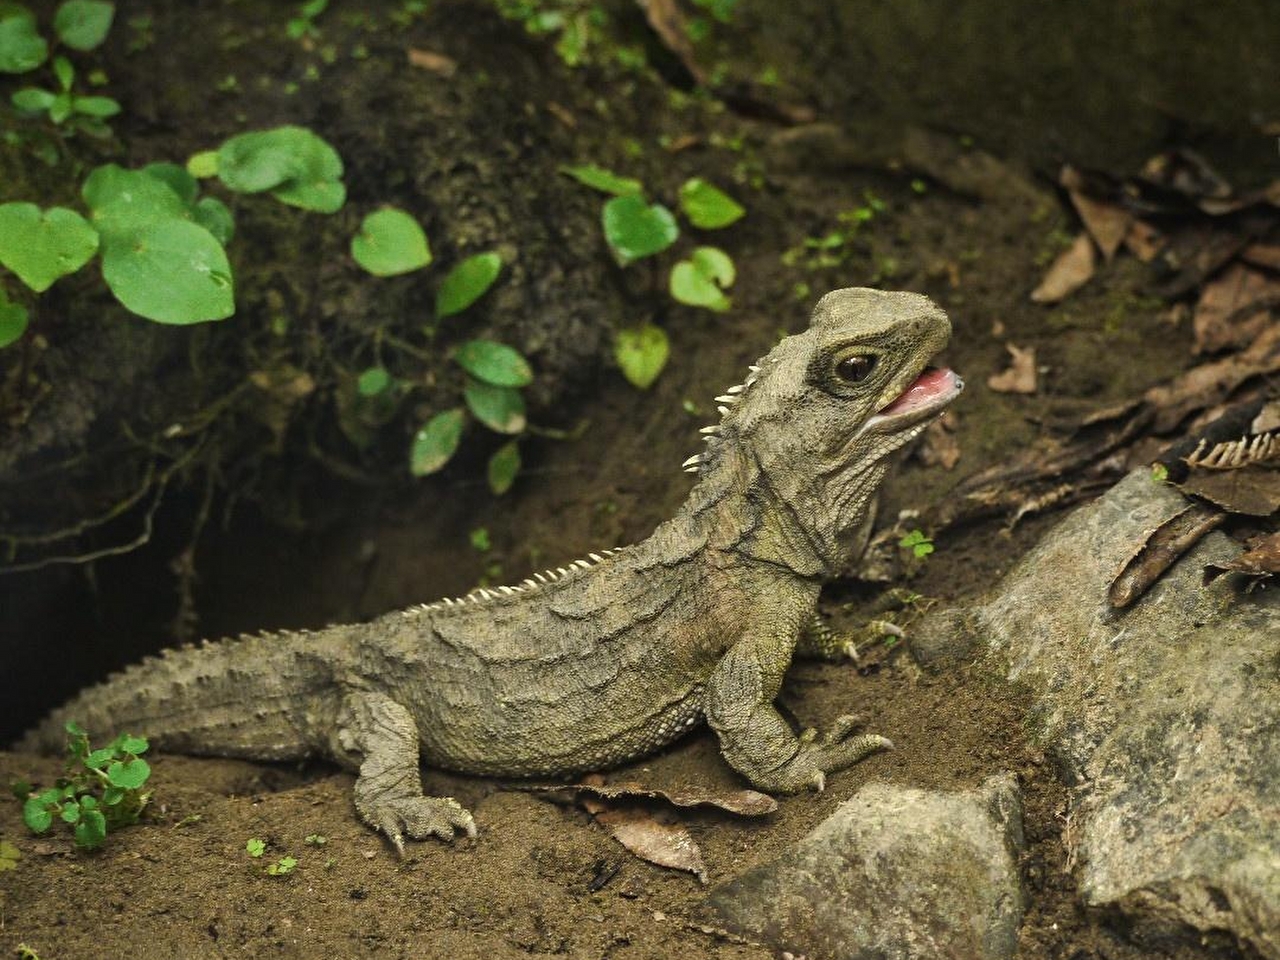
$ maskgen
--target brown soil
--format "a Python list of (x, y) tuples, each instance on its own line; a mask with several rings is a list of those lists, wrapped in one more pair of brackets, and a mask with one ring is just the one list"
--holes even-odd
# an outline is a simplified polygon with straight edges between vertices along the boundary
[[(660, 273), (609, 274), (602, 247), (592, 254), (629, 319), (657, 317), (672, 336), (672, 362), (650, 393), (635, 392), (604, 366), (597, 375), (561, 358), (558, 369), (581, 389), (546, 393), (534, 417), (545, 426), (586, 426), (571, 439), (525, 443), (525, 469), (511, 494), (494, 500), (483, 485), (483, 449), (406, 493), (357, 495), (330, 480), (305, 484), (308, 510), (337, 520), (288, 534), (277, 523), (280, 494), (265, 509), (226, 497), (227, 523), (210, 523), (195, 546), (192, 606), (183, 608), (167, 567), (183, 554), (200, 488), (177, 491), (145, 550), (80, 572), (54, 571), (8, 595), (16, 630), (3, 651), (19, 706), (5, 728), (14, 733), (74, 687), (171, 640), (174, 614), (193, 608), (201, 633), (213, 635), (359, 619), (491, 581), (508, 582), (596, 549), (642, 538), (681, 501), (689, 485), (677, 465), (697, 447), (696, 428), (714, 418), (713, 398), (784, 332), (803, 327), (813, 298), (827, 288), (869, 283), (928, 292), (952, 315), (956, 332), (946, 360), (971, 386), (951, 418), (963, 458), (950, 472), (909, 458), (885, 490), (882, 527), (910, 508), (926, 511), (965, 477), (1097, 407), (1130, 397), (1188, 364), (1190, 331), (1165, 319), (1164, 305), (1145, 296), (1142, 267), (1122, 259), (1061, 307), (1046, 310), (1026, 298), (1073, 223), (1047, 185), (1038, 200), (1021, 188), (977, 202), (929, 181), (921, 193), (908, 176), (864, 170), (765, 176), (759, 190), (745, 186), (775, 128), (700, 103), (667, 112), (656, 79), (564, 70), (546, 45), (471, 4), (445, 5), (371, 46), (372, 77), (402, 72), (405, 47), (426, 46), (456, 57), (448, 37), (496, 37), (539, 65), (529, 103), (580, 104), (584, 131), (559, 137), (545, 167), (592, 158), (622, 168), (617, 143), (632, 137), (645, 143), (644, 176), (667, 198), (693, 174), (735, 186), (751, 213), (717, 240), (739, 263), (733, 310), (722, 317), (673, 307), (663, 299)], [(101, 852), (77, 854), (62, 834), (31, 837), (16, 803), (0, 803), (0, 835), (23, 853), (16, 870), (0, 873), (0, 951), (25, 943), (42, 957), (516, 957), (520, 956), (768, 958), (772, 951), (715, 929), (697, 879), (633, 859), (583, 810), (498, 781), (426, 773), (428, 791), (454, 795), (474, 811), (481, 832), (475, 841), (413, 844), (403, 861), (353, 817), (350, 777), (320, 763), (300, 769), (159, 755), (154, 760), (154, 800), (143, 825), (114, 834)], [(1126, 960), (1207, 955), (1188, 947), (1131, 943), (1113, 920), (1079, 907), (1060, 841), (1067, 793), (1025, 735), (1019, 704), (973, 669), (922, 675), (903, 650), (871, 649), (860, 668), (803, 663), (794, 667), (782, 699), (799, 723), (820, 725), (852, 707), (898, 746), (830, 779), (826, 793), (782, 799), (778, 813), (755, 822), (703, 811), (679, 813), (702, 849), (713, 885), (777, 854), (872, 778), (930, 788), (972, 786), (994, 772), (1014, 771), (1026, 792), (1028, 849), (1022, 867), (1035, 900), (1022, 929), (1022, 957)], [(949, 530), (926, 563), (905, 565), (912, 590), (947, 601), (971, 596), (996, 580), (1052, 518), (1036, 518), (1009, 529), (999, 523)], [(740, 785), (703, 732), (651, 759), (608, 776), (656, 784)], [(871, 195), (886, 205), (859, 232), (842, 264), (810, 270), (781, 263), (782, 251), (839, 227), (837, 213), (866, 205)], [(270, 7), (271, 34), (218, 49), (208, 75), (235, 73), (244, 91), (280, 82), (268, 57), (236, 62), (236, 50), (283, 40), (284, 8)], [(985, 380), (1007, 364), (1006, 341), (1037, 348), (1041, 387), (1033, 397), (991, 392)], [(355, 171), (407, 169), (415, 160), (383, 140), (360, 146), (347, 126), (344, 141)], [(203, 111), (198, 97), (144, 92), (137, 110), (185, 130)], [(825, 606), (838, 624), (853, 626), (877, 590), (851, 579), (832, 585)], [(50, 783), (60, 771), (56, 760), (0, 753), (0, 779)], [(291, 120), (288, 96), (239, 103), (247, 127)], [(166, 64), (197, 58), (166, 11), (153, 10), (156, 32), (166, 37)], [(251, 836), (268, 841), (267, 857), (296, 856), (293, 874), (271, 878), (244, 850)], [(323, 37), (345, 51), (365, 34), (335, 13)], [(402, 83), (376, 109), (408, 115), (423, 91)], [(249, 14), (234, 4), (199, 14), (210, 32)], [(375, 104), (350, 63), (341, 77), (355, 103)], [(691, 132), (701, 137), (695, 148), (667, 155), (656, 143)], [(326, 301), (333, 314), (354, 308), (348, 290)], [(288, 477), (293, 462), (283, 458), (256, 472)], [(502, 71), (504, 63), (470, 60), (460, 71)], [(163, 140), (163, 156), (185, 155), (185, 138)], [(592, 201), (569, 223), (594, 230)], [(594, 114), (582, 78), (603, 86)], [(469, 533), (485, 527), (489, 549), (472, 548)], [(165, 138), (139, 119), (138, 142)], [(227, 131), (188, 136), (197, 150)]]

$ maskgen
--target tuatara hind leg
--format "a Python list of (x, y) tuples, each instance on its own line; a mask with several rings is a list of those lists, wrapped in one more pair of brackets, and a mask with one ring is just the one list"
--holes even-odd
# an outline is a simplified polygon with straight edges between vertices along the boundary
[(825, 735), (810, 730), (797, 737), (772, 703), (790, 659), (791, 641), (776, 635), (763, 634), (742, 639), (727, 652), (710, 677), (704, 695), (704, 708), (709, 726), (717, 733), (725, 759), (758, 788), (775, 793), (794, 793), (806, 788), (823, 790), (826, 774), (847, 767), (876, 751), (892, 748), (892, 743), (881, 735), (853, 735), (859, 722), (853, 716), (840, 716)]
[(852, 631), (837, 631), (830, 626), (816, 609), (811, 618), (803, 627), (795, 651), (799, 657), (837, 662), (849, 660), (855, 664), (859, 662), (859, 648), (882, 640), (887, 637), (903, 638), (905, 634), (901, 627), (886, 619), (871, 619)]
[(476, 829), (472, 815), (453, 798), (423, 796), (419, 767), (419, 739), (416, 725), (409, 711), (401, 704), (382, 694), (361, 692), (349, 694), (344, 700), (331, 743), (335, 756), (358, 770), (353, 798), (357, 811), (366, 823), (387, 836), (400, 854), (404, 853), (403, 838), (424, 839), (433, 836), (450, 841), (458, 830), (475, 837)]

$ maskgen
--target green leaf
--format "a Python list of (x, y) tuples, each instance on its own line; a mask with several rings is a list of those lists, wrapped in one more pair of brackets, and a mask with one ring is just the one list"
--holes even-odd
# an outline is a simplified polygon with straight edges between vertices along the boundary
[(54, 207), (44, 211), (29, 203), (10, 203), (0, 205), (0, 263), (12, 271), (29, 287), (38, 293), (48, 289), (59, 277), (78, 271), (98, 249), (98, 233), (79, 214), (66, 208)]
[(141, 787), (149, 778), (151, 771), (146, 759), (136, 758), (131, 760), (115, 762), (109, 765), (106, 771), (108, 781), (111, 785), (128, 790), (135, 790)]
[(194, 176), (181, 166), (170, 163), (151, 163), (141, 168), (139, 172), (160, 181), (169, 187), (185, 206), (189, 207), (194, 203), (199, 187)]
[(49, 117), (56, 124), (60, 124), (69, 118), (74, 110), (74, 99), (70, 93), (64, 92), (56, 95), (49, 109)]
[(53, 812), (49, 809), (42, 795), (28, 798), (23, 805), (23, 818), (25, 823), (32, 832), (43, 833), (49, 828), (53, 821)]
[(620, 176), (606, 169), (593, 164), (565, 165), (559, 168), (560, 172), (591, 188), (605, 193), (619, 196), (644, 193), (643, 185), (639, 180)]
[(368, 368), (360, 374), (357, 383), (357, 391), (361, 396), (370, 397), (380, 394), (386, 390), (392, 383), (392, 378), (389, 372), (381, 366)]
[(95, 0), (68, 0), (58, 8), (54, 18), (54, 28), (61, 41), (67, 46), (80, 51), (89, 51), (102, 43), (110, 29), (114, 14), (114, 4)]
[(213, 197), (203, 197), (192, 207), (193, 221), (207, 230), (224, 246), (229, 243), (234, 233), (234, 219), (231, 212), (224, 203)]
[(112, 98), (103, 96), (87, 96), (83, 97), (72, 97), (72, 107), (75, 112), (101, 119), (106, 119), (119, 113), (121, 109), (120, 104)]
[(83, 761), (84, 765), (89, 768), (95, 770), (99, 769), (109, 762), (114, 759), (116, 752), (113, 748), (108, 747), (92, 751)]
[(194, 177), (198, 179), (209, 178), (218, 175), (219, 164), (217, 151), (203, 151), (192, 155), (188, 160), (186, 166), (187, 171)]
[(386, 277), (410, 272), (428, 265), (432, 259), (426, 236), (417, 221), (408, 213), (392, 207), (386, 207), (364, 217), (359, 233), (351, 241), (351, 254), (359, 265), (376, 276)]
[(41, 113), (49, 110), (56, 99), (56, 95), (50, 91), (38, 88), (23, 88), (13, 93), (10, 99), (12, 104), (19, 110), (30, 113)]
[(148, 751), (149, 745), (147, 738), (128, 734), (122, 734), (113, 743), (113, 747), (123, 753), (139, 756)]
[(478, 379), (492, 385), (502, 387), (521, 387), (529, 385), (533, 379), (533, 373), (528, 363), (520, 353), (509, 346), (490, 340), (476, 339), (462, 343), (455, 351), (453, 357), (462, 368)]
[(521, 467), (521, 460), (517, 441), (513, 440), (500, 447), (488, 460), (487, 475), (489, 485), (494, 495), (502, 495), (510, 489)]
[(142, 230), (129, 243), (107, 244), (102, 263), (103, 278), (118, 300), (131, 311), (155, 322), (182, 325), (227, 318), (235, 311), (231, 270), (224, 249), (208, 230), (184, 220), (162, 220)]
[(497, 252), (487, 252), (472, 256), (460, 262), (446, 275), (436, 295), (435, 308), (436, 319), (440, 319), (457, 314), (479, 299), (493, 284), (501, 272), (502, 260)]
[(91, 849), (97, 847), (105, 840), (107, 832), (106, 818), (99, 810), (85, 810), (80, 821), (76, 826), (74, 833), (76, 845), (86, 849)]
[(523, 431), (526, 425), (526, 420), (524, 399), (518, 390), (510, 387), (499, 386), (477, 380), (469, 380), (464, 392), (464, 399), (472, 414), (484, 425), (497, 432), (507, 434), (517, 434)]
[(638, 326), (619, 330), (615, 336), (614, 357), (627, 380), (640, 389), (649, 389), (666, 364), (669, 354), (669, 343), (666, 333), (660, 328), (648, 322)]
[(701, 178), (691, 178), (680, 187), (679, 199), (682, 210), (694, 226), (704, 229), (717, 229), (725, 227), (735, 222), (745, 214), (745, 209), (732, 198)]
[(265, 851), (266, 845), (264, 841), (258, 838), (249, 838), (246, 843), (246, 851), (250, 857), (257, 858), (261, 857)]
[(72, 802), (64, 805), (61, 810), (60, 817), (64, 822), (71, 824), (77, 823), (81, 818), (81, 808), (79, 804)]
[(722, 291), (734, 282), (736, 273), (732, 259), (723, 251), (713, 247), (698, 247), (689, 260), (681, 261), (674, 266), (670, 275), (669, 290), (674, 299), (687, 305), (704, 307), (716, 311), (723, 311), (729, 309), (730, 301)]
[(144, 170), (126, 170), (113, 163), (94, 168), (84, 183), (81, 194), (91, 212), (93, 222), (102, 238), (103, 247), (108, 251), (117, 246), (134, 244), (141, 233), (159, 223), (187, 220), (191, 214), (182, 198), (167, 181)]
[(24, 73), (35, 69), (44, 62), (48, 54), (47, 42), (38, 34), (35, 16), (24, 6), (14, 3), (0, 3), (0, 73)]
[(460, 441), (465, 416), (463, 410), (455, 408), (435, 415), (415, 434), (410, 453), (410, 470), (413, 476), (423, 476), (439, 471), (455, 453)]
[(10, 301), (5, 297), (3, 291), (0, 291), (0, 348), (5, 347), (19, 340), (27, 328), (29, 321), (29, 315), (27, 309), (21, 305)]
[(666, 250), (677, 238), (680, 233), (674, 217), (667, 208), (659, 204), (648, 205), (643, 197), (636, 195), (617, 196), (605, 204), (602, 214), (602, 224), (606, 239), (620, 265), (624, 266), (636, 260)]
[(104, 806), (113, 806), (117, 805), (123, 800), (126, 795), (127, 791), (121, 787), (108, 786), (103, 791), (102, 802)]
[(345, 188), (342, 184), (343, 164), (337, 152), (324, 140), (308, 129), (296, 126), (283, 126), (274, 129), (241, 134), (223, 142), (217, 153), (217, 174), (224, 184), (236, 192), (254, 193), (270, 190), (281, 202), (319, 212), (332, 213), (345, 203)]
[(66, 57), (60, 56), (56, 56), (53, 61), (53, 70), (60, 87), (63, 92), (69, 91), (73, 83), (75, 75), (75, 70), (73, 65)]

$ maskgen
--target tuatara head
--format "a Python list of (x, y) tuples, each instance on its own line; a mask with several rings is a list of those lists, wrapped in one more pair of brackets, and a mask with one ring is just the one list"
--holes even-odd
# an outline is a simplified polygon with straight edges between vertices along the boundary
[(709, 429), (709, 449), (689, 464), (704, 475), (705, 492), (720, 501), (740, 491), (756, 518), (740, 535), (739, 548), (811, 576), (835, 570), (860, 544), (874, 511), (874, 495), (887, 467), (886, 457), (921, 432), (961, 391), (964, 383), (952, 370), (927, 366), (950, 338), (950, 321), (927, 296), (852, 287), (834, 291), (819, 300), (808, 329), (781, 342), (754, 366), (746, 381), (720, 398), (722, 421)]

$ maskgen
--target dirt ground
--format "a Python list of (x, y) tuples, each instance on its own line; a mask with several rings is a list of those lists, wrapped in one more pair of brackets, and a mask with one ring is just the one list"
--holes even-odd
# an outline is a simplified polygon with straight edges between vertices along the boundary
[[(651, 391), (638, 393), (607, 367), (534, 417), (573, 435), (526, 444), (524, 470), (511, 494), (493, 499), (473, 459), (393, 496), (349, 497), (327, 525), (288, 533), (257, 505), (242, 503), (203, 531), (196, 548), (193, 604), (201, 633), (214, 636), (367, 618), (400, 606), (464, 592), (482, 581), (510, 583), (593, 550), (640, 540), (683, 499), (689, 485), (678, 464), (697, 449), (697, 428), (714, 419), (715, 397), (784, 333), (802, 328), (815, 298), (830, 287), (872, 284), (927, 292), (951, 314), (956, 332), (944, 359), (969, 385), (948, 421), (962, 456), (950, 470), (909, 455), (885, 488), (880, 525), (891, 529), (903, 510), (929, 514), (965, 478), (1097, 409), (1135, 396), (1190, 363), (1191, 330), (1152, 295), (1142, 264), (1121, 257), (1060, 307), (1033, 305), (1027, 296), (1075, 230), (1070, 212), (1044, 178), (978, 199), (910, 174), (857, 168), (798, 173), (771, 172), (761, 158), (776, 130), (761, 120), (702, 108), (636, 119), (619, 134), (657, 143), (691, 132), (700, 145), (669, 155), (669, 187), (696, 173), (731, 184), (761, 168), (759, 190), (739, 184), (750, 213), (724, 240), (739, 264), (733, 311), (723, 316), (667, 308), (672, 361)], [(356, 820), (350, 801), (352, 778), (320, 762), (299, 768), (157, 754), (153, 760), (153, 802), (142, 824), (113, 835), (101, 851), (79, 854), (61, 832), (34, 838), (22, 825), (20, 804), (0, 801), (0, 836), (22, 852), (15, 870), (0, 872), (0, 952), (26, 946), (44, 959), (91, 957), (397, 957), (766, 958), (773, 951), (720, 930), (701, 905), (707, 888), (691, 875), (647, 864), (628, 853), (580, 806), (499, 781), (425, 771), (427, 791), (455, 796), (476, 814), (477, 839), (413, 844), (404, 860)], [(799, 724), (820, 726), (851, 708), (898, 746), (831, 778), (824, 794), (782, 798), (777, 813), (755, 821), (700, 809), (678, 813), (704, 854), (709, 884), (727, 881), (801, 837), (862, 785), (875, 779), (929, 788), (972, 786), (995, 772), (1013, 771), (1026, 792), (1028, 848), (1022, 866), (1033, 900), (1021, 932), (1021, 957), (1142, 960), (1232, 954), (1126, 939), (1122, 924), (1078, 906), (1061, 839), (1067, 791), (1025, 733), (1019, 702), (973, 667), (923, 674), (902, 648), (872, 646), (859, 666), (800, 663), (793, 668), (781, 700)], [(5, 641), (7, 659), (45, 665), (20, 677), (37, 692), (22, 701), (48, 707), (72, 686), (166, 642), (179, 597), (168, 565), (183, 547), (182, 534), (161, 530), (147, 549), (94, 567), (91, 577), (62, 573), (26, 601), (66, 628), (54, 638), (37, 629)], [(923, 563), (900, 562), (912, 590), (941, 601), (963, 600), (994, 582), (1055, 518), (1051, 513), (1010, 526), (1002, 519), (950, 529)], [(741, 786), (702, 731), (653, 758), (606, 775), (653, 785)], [(783, 261), (784, 251), (839, 227), (838, 213), (865, 207), (880, 204), (837, 263), (808, 270)], [(828, 588), (823, 607), (838, 626), (852, 627), (875, 601), (881, 587), (849, 578)], [(1036, 349), (1040, 386), (1031, 396), (992, 391), (986, 381), (1008, 365), (1007, 343)], [(406, 46), (430, 46), (452, 35), (437, 10), (374, 49), (373, 58), (403, 58)], [(0, 752), (0, 780), (53, 781), (58, 760)], [(577, 80), (535, 39), (515, 36), (545, 59), (549, 88), (530, 92), (531, 102)], [(180, 528), (199, 493), (178, 490), (159, 520)], [(287, 99), (240, 106), (250, 119), (287, 118)], [(162, 114), (198, 115), (201, 104), (155, 94)], [(300, 862), (288, 876), (266, 876), (263, 861), (288, 855)], [(325, 37), (346, 50), (353, 39), (335, 16)], [(74, 665), (60, 671), (46, 644), (63, 641)], [(255, 836), (268, 842), (265, 860), (247, 857), (244, 843)], [(16, 730), (38, 718), (34, 706), (9, 725)], [(252, 90), (259, 79), (241, 66), (239, 86)], [(59, 620), (59, 607), (80, 608), (79, 620)], [(488, 531), (486, 549), (472, 545), (477, 528)], [(154, 29), (174, 35), (161, 10)]]

